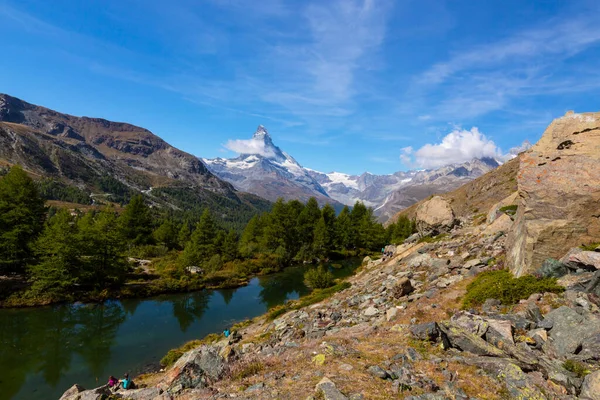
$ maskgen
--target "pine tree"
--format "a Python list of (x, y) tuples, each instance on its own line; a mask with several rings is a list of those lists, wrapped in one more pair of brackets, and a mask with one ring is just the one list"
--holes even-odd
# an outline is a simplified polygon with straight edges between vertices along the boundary
[(242, 257), (249, 258), (255, 256), (259, 252), (260, 248), (259, 244), (262, 240), (263, 228), (263, 219), (259, 216), (253, 216), (246, 226), (240, 238), (238, 246), (239, 253)]
[(237, 235), (234, 230), (230, 230), (227, 234), (223, 242), (221, 254), (224, 262), (232, 261), (238, 258), (238, 240)]
[(314, 237), (312, 246), (314, 255), (317, 257), (322, 258), (326, 256), (328, 251), (327, 245), (329, 241), (329, 234), (325, 220), (323, 216), (322, 216), (317, 223), (314, 229), (313, 237)]
[(167, 218), (154, 230), (153, 235), (155, 241), (165, 246), (170, 249), (174, 249), (177, 245), (178, 239), (178, 232), (174, 222), (171, 219)]
[(326, 248), (331, 251), (334, 247), (336, 232), (336, 213), (334, 208), (328, 203), (322, 208), (321, 212), (327, 229), (327, 241)]
[(195, 265), (199, 265), (209, 260), (215, 253), (215, 246), (214, 242), (217, 231), (216, 225), (208, 209), (205, 209), (192, 235), (190, 240), (185, 247), (180, 260), (184, 267)]
[(346, 205), (342, 210), (338, 216), (336, 220), (336, 238), (338, 247), (342, 249), (349, 249), (352, 247), (353, 243), (352, 221), (351, 221), (349, 208)]
[(79, 221), (79, 243), (85, 254), (85, 264), (81, 278), (82, 284), (100, 288), (119, 283), (123, 280), (126, 270), (126, 263), (123, 255), (125, 248), (120, 222), (114, 210), (109, 208), (96, 213), (90, 212)]
[(310, 247), (313, 242), (313, 234), (316, 225), (321, 216), (321, 212), (318, 204), (315, 198), (311, 197), (298, 217), (298, 221), (296, 227), (298, 234), (298, 238), (301, 244)]
[(191, 233), (190, 225), (188, 221), (184, 221), (178, 233), (177, 238), (177, 242), (180, 248), (184, 248), (186, 244), (187, 244), (191, 237), (192, 231)]
[(119, 222), (124, 238), (132, 244), (137, 245), (148, 244), (152, 239), (152, 218), (149, 207), (145, 203), (142, 195), (139, 194), (132, 197), (121, 216)]
[(44, 201), (40, 196), (34, 183), (20, 166), (13, 166), (10, 170), (0, 181), (0, 274), (9, 271), (19, 271), (32, 256), (31, 245), (42, 230), (45, 212)]
[(82, 270), (81, 253), (81, 247), (78, 242), (78, 230), (73, 218), (67, 210), (62, 209), (51, 218), (40, 236), (33, 246), (39, 262), (29, 268), (30, 276), (33, 283), (31, 290), (37, 294), (63, 294), (68, 292), (75, 284), (79, 283)]

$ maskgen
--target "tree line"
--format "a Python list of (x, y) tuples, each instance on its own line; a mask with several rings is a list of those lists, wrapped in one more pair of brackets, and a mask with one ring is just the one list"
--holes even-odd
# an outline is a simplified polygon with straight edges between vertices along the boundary
[(414, 231), (414, 222), (402, 218), (385, 228), (374, 219), (373, 210), (358, 202), (351, 208), (345, 206), (338, 216), (330, 204), (321, 207), (313, 197), (305, 204), (296, 200), (275, 202), (270, 211), (252, 217), (240, 234), (224, 225), (205, 207), (200, 216), (187, 214), (185, 220), (163, 208), (150, 208), (141, 194), (133, 195), (121, 213), (111, 206), (85, 211), (47, 208), (38, 186), (20, 167), (14, 166), (0, 180), (0, 274), (13, 273), (26, 274), (31, 284), (29, 291), (34, 295), (48, 295), (79, 291), (98, 291), (123, 285), (132, 269), (126, 257), (135, 257), (165, 259), (169, 279), (190, 279), (189, 267), (198, 267), (203, 273), (198, 275), (245, 276), (256, 273), (278, 270), (292, 263), (343, 257), (377, 251), (387, 243), (401, 241)]

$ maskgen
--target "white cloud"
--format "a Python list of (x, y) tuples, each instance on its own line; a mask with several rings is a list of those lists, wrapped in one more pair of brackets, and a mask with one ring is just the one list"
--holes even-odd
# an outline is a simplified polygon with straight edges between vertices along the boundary
[(436, 168), (441, 166), (469, 161), (475, 158), (480, 158), (487, 157), (499, 159), (503, 158), (502, 152), (491, 139), (489, 139), (475, 127), (470, 130), (456, 129), (444, 137), (440, 143), (434, 144), (427, 144), (415, 151), (411, 147), (403, 148), (400, 157), (403, 163), (410, 166), (421, 168)]
[(274, 157), (275, 154), (272, 148), (266, 145), (264, 141), (260, 139), (256, 139), (252, 139), (244, 140), (230, 140), (223, 146), (230, 150), (239, 154), (255, 154), (260, 155), (266, 157)]

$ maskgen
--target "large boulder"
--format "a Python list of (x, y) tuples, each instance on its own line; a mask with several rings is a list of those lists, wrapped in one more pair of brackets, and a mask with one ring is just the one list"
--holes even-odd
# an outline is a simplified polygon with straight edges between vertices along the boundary
[(593, 400), (600, 400), (600, 371), (595, 371), (585, 377), (582, 387), (581, 394), (581, 398)]
[(549, 257), (559, 259), (571, 248), (581, 244), (597, 242), (600, 238), (600, 155), (600, 113), (568, 114), (552, 122), (536, 145), (521, 156), (518, 177), (518, 190), (520, 202), (515, 221), (508, 238), (507, 265), (517, 277), (530, 272), (540, 267), (543, 261)]
[(439, 232), (447, 230), (455, 224), (456, 220), (454, 213), (448, 201), (439, 196), (436, 196), (421, 204), (416, 211), (416, 219), (417, 227), (420, 232), (432, 231)]
[(501, 208), (512, 205), (516, 204), (518, 196), (518, 191), (513, 193), (491, 207), (487, 215), (486, 222), (489, 224), (493, 223), (497, 218), (501, 216), (506, 214), (500, 211)]

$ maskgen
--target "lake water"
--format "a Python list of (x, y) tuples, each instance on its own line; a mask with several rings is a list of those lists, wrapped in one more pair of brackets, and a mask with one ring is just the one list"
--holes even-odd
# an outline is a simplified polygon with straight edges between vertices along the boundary
[[(0, 399), (38, 400), (57, 399), (75, 382), (89, 389), (105, 383), (110, 375), (121, 377), (126, 371), (135, 376), (154, 365), (171, 349), (193, 339), (199, 339), (210, 333), (218, 333), (234, 323), (263, 314), (270, 308), (311, 292), (303, 283), (303, 274), (307, 267), (295, 266), (276, 274), (252, 279), (248, 285), (237, 289), (211, 290), (162, 296), (146, 299), (129, 299), (98, 304), (75, 304), (25, 309), (0, 309)], [(359, 264), (359, 259), (341, 262), (342, 268), (331, 269), (336, 277), (350, 276)]]

